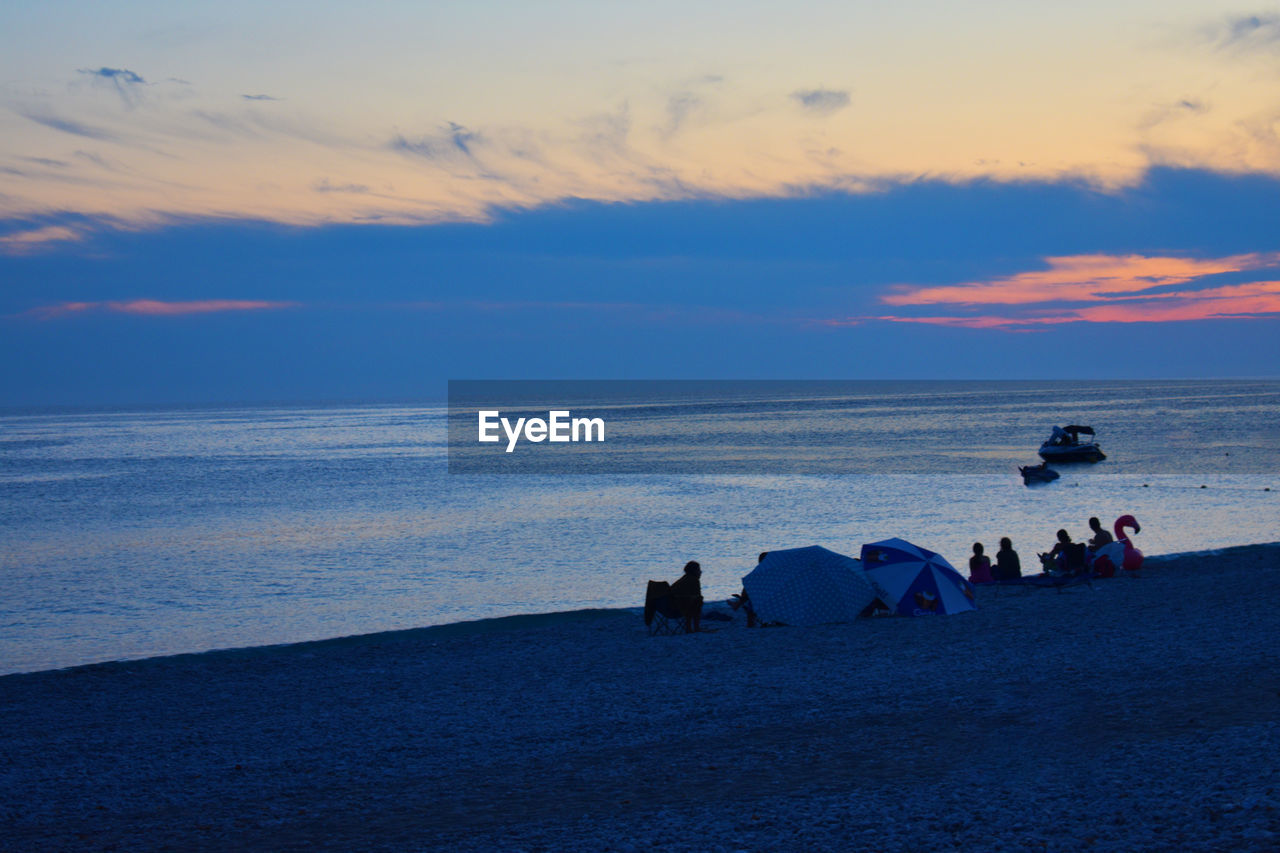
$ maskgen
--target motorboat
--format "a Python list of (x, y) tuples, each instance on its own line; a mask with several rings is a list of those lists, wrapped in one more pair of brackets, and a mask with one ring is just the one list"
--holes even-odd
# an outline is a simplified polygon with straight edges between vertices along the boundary
[(1050, 438), (1043, 443), (1039, 449), (1039, 456), (1047, 462), (1098, 462), (1107, 458), (1096, 442), (1094, 429), (1089, 426), (1069, 425), (1064, 427), (1054, 427)]
[(1024, 484), (1029, 486), (1033, 484), (1052, 482), (1060, 477), (1059, 473), (1051, 468), (1048, 467), (1047, 463), (1041, 463), (1035, 466), (1020, 466), (1019, 469), (1024, 481)]

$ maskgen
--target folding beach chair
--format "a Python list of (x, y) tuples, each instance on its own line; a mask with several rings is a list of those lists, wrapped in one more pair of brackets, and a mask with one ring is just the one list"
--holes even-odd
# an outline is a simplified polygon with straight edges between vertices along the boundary
[(686, 633), (686, 614), (682, 612), (676, 597), (672, 593), (671, 584), (665, 581), (654, 581), (650, 580), (647, 586), (644, 610), (644, 620), (649, 636), (664, 635), (673, 635)]
[(1065, 546), (1063, 550), (1063, 568), (1068, 575), (1077, 576), (1086, 576), (1090, 573), (1087, 564), (1087, 551), (1085, 543), (1072, 543)]

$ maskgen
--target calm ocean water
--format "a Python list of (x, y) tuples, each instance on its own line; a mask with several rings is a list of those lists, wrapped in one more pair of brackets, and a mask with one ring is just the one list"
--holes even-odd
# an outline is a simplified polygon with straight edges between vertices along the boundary
[[(306, 640), (522, 613), (639, 605), (647, 578), (675, 578), (686, 559), (701, 560), (708, 599), (734, 593), (760, 550), (816, 544), (855, 554), (862, 542), (902, 535), (965, 566), (971, 543), (1010, 535), (1029, 566), (1060, 526), (1084, 535), (1088, 516), (1136, 515), (1144, 527), (1135, 541), (1148, 555), (1280, 540), (1280, 381), (1186, 381), (1058, 383), (845, 383), (816, 405), (773, 405), (766, 419), (750, 406), (669, 405), (671, 428), (698, 427), (748, 435), (782, 429), (815, 431), (883, 460), (868, 473), (844, 475), (450, 475), (446, 472), (445, 411), (441, 406), (380, 405), (0, 414), (0, 674), (115, 659)], [(1055, 423), (1092, 423), (1110, 459), (1100, 465), (1071, 468), (1052, 486), (1026, 489), (1017, 474)]]

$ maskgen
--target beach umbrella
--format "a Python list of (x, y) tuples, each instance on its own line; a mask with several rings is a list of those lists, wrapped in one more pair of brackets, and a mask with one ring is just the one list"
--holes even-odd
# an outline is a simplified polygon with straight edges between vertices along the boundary
[(891, 539), (863, 545), (861, 555), (865, 575), (878, 596), (900, 615), (946, 615), (976, 609), (973, 587), (940, 555), (901, 539)]
[(743, 579), (743, 587), (758, 617), (765, 622), (777, 622), (789, 625), (813, 625), (854, 620), (875, 598), (875, 594), (855, 559), (818, 546), (772, 551)]

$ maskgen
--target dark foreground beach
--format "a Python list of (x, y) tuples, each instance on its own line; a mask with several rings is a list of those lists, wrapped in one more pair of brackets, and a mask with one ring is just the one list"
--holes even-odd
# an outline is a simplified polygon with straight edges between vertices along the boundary
[(747, 630), (738, 622), (695, 636), (647, 638), (638, 614), (610, 611), (429, 629), (290, 646), (191, 655), (0, 678), (0, 847), (19, 850), (286, 849), (719, 850), (1276, 850), (1280, 843), (1280, 544), (1149, 560), (1142, 579), (1120, 578), (1069, 590), (982, 590), (980, 611), (941, 619), (867, 619), (851, 625)]

